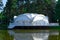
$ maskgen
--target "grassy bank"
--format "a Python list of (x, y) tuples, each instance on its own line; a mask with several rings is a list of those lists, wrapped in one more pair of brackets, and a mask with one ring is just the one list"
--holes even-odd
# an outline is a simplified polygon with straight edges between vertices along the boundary
[(0, 40), (13, 40), (13, 36), (11, 36), (9, 35), (7, 30), (0, 30)]

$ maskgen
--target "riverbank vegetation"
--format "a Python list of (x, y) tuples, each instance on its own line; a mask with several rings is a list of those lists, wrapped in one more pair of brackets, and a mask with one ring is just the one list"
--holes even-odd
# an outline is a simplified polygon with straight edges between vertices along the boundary
[(49, 21), (52, 22), (57, 22), (57, 20), (59, 24), (60, 23), (59, 19), (60, 20), (59, 16), (60, 18), (60, 13), (59, 8), (60, 10), (59, 4), (60, 6), (60, 1), (58, 0), (58, 2), (57, 2), (50, 0), (34, 0), (36, 1), (33, 0), (33, 2), (31, 2), (28, 0), (25, 1), (25, 2), (22, 0), (7, 0), (6, 7), (4, 7), (4, 11), (3, 9), (2, 13), (0, 13), (0, 22), (1, 20), (0, 24), (2, 28), (3, 27), (5, 26), (7, 29), (7, 27), (12, 20), (13, 22), (13, 17), (19, 15), (23, 13), (35, 13), (47, 15), (49, 17)]

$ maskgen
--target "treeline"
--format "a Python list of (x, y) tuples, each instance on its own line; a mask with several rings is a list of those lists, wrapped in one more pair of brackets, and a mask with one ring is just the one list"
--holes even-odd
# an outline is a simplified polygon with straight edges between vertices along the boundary
[[(51, 5), (53, 4), (51, 0), (36, 0), (28, 1), (30, 0), (25, 0), (25, 2), (24, 4), (24, 0), (8, 0), (8, 1), (4, 10), (4, 14), (7, 16), (7, 20), (9, 23), (9, 20), (13, 20), (13, 16), (15, 15), (19, 15), (23, 13), (37, 13), (47, 15), (50, 17), (51, 18), (48, 18), (53, 20), (54, 12), (54, 7)], [(52, 18), (51, 16), (52, 14)], [(55, 5), (55, 4), (54, 3), (54, 5)], [(51, 20), (50, 19), (50, 21), (51, 21)]]
[[(19, 15), (23, 13), (38, 13), (38, 14), (43, 14), (49, 16), (49, 20), (50, 22), (57, 22), (57, 18), (55, 18), (57, 13), (59, 17), (60, 17), (59, 13), (57, 12), (59, 10), (59, 6), (60, 5), (58, 1), (57, 5), (56, 4), (54, 1), (51, 0), (32, 0), (32, 1), (26, 0), (24, 1), (24, 0), (7, 0), (7, 4), (6, 4), (6, 7), (4, 8), (4, 11), (2, 12), (5, 17), (5, 19), (6, 21), (5, 21), (6, 23), (9, 24), (10, 21), (13, 21), (13, 18), (15, 15)], [(56, 9), (55, 9), (55, 6), (56, 6)], [(55, 10), (58, 9), (57, 11)], [(59, 18), (58, 19), (59, 20)], [(58, 5), (58, 6), (57, 6)]]

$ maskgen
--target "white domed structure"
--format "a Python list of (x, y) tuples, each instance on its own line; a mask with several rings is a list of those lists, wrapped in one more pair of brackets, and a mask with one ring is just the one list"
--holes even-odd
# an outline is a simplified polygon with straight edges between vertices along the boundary
[(22, 14), (18, 16), (14, 19), (14, 22), (9, 24), (8, 28), (13, 28), (15, 26), (33, 26), (36, 25), (34, 26), (40, 25), (38, 26), (45, 25), (49, 24), (48, 18), (45, 16), (41, 14), (37, 14), (33, 13), (35, 14), (31, 13), (24, 13), (26, 14)]
[(36, 15), (37, 14), (33, 15), (35, 14), (30, 14), (26, 13), (26, 14), (19, 15), (14, 21), (15, 22), (17, 26), (31, 26), (32, 21), (33, 19)]
[(32, 23), (35, 27), (36, 25), (39, 26), (45, 26), (49, 24), (48, 18), (45, 16), (41, 14), (39, 15), (37, 15), (34, 19)]

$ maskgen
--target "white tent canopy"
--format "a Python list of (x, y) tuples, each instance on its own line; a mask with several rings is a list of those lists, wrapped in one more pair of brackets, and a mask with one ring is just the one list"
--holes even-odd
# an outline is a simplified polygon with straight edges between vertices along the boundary
[(22, 26), (29, 25), (30, 21), (30, 18), (29, 17), (25, 15), (20, 15), (22, 16), (18, 16), (14, 22), (15, 22), (17, 26)]
[(26, 13), (24, 14), (22, 14), (17, 17), (14, 21), (17, 26), (31, 26), (32, 25), (32, 21), (35, 16), (39, 14), (34, 14), (30, 13), (32, 14)]
[(37, 25), (44, 26), (49, 24), (48, 18), (45, 16), (41, 14), (39, 15), (37, 15), (34, 19), (32, 23), (32, 24), (36, 26)]
[(45, 25), (49, 24), (48, 17), (47, 17), (42, 14), (41, 14), (33, 13), (35, 14), (31, 13), (24, 13), (26, 14), (22, 14), (18, 16), (14, 19), (14, 22), (12, 23), (10, 23), (9, 28), (11, 28), (10, 25), (11, 27), (13, 23), (14, 24), (14, 26), (32, 26), (36, 25), (37, 22), (37, 25)]

